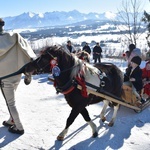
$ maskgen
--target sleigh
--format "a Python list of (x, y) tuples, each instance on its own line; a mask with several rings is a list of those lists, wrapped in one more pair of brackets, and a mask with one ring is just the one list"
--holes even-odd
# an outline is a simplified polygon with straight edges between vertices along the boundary
[[(121, 99), (105, 91), (103, 91), (97, 92), (88, 88), (89, 87), (91, 86), (93, 89), (94, 87), (95, 86), (88, 83), (86, 83), (87, 87), (87, 92), (96, 96), (98, 96), (108, 100), (112, 102), (114, 102), (124, 106), (132, 109), (136, 112), (138, 113), (145, 109), (145, 108), (149, 106), (150, 102), (150, 98), (143, 104), (139, 102), (139, 101), (136, 97), (132, 91), (132, 88), (126, 85), (123, 85), (122, 90), (123, 88), (123, 93), (121, 97)], [(54, 82), (54, 79), (50, 77), (49, 76), (48, 80)], [(81, 87), (78, 83), (77, 88), (81, 90), (82, 90), (82, 85)], [(96, 87), (95, 88), (96, 90)]]
[[(123, 93), (121, 97), (121, 99), (104, 91), (100, 92), (101, 93), (88, 89), (87, 87), (87, 90), (88, 92), (97, 96), (99, 96), (109, 100), (112, 102), (114, 102), (124, 106), (132, 109), (136, 112), (140, 112), (146, 108), (150, 103), (150, 99), (149, 99), (143, 104), (141, 104), (141, 103), (137, 98), (132, 91), (132, 88), (126, 85), (123, 85)], [(79, 84), (78, 87), (79, 89), (83, 89), (82, 88)]]

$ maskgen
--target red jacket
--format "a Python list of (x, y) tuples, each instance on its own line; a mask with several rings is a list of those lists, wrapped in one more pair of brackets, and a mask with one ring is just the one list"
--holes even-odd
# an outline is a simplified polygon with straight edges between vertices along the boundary
[[(150, 81), (150, 70), (146, 70), (146, 67), (142, 69), (142, 78), (145, 79), (147, 80), (145, 81)], [(144, 93), (145, 93), (150, 96), (150, 83), (149, 83), (145, 85), (144, 86)]]

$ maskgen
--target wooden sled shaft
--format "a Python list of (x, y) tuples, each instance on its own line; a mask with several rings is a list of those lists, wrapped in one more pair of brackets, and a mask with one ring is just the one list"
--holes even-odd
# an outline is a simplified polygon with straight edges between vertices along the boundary
[[(105, 99), (119, 104), (133, 109), (136, 110), (141, 111), (141, 108), (134, 106), (131, 105), (127, 103), (126, 103), (122, 101), (124, 100), (120, 101), (110, 96), (106, 95), (102, 93), (100, 93), (90, 89), (89, 90), (87, 86), (87, 92), (94, 95), (101, 97)], [(82, 90), (82, 85), (81, 87), (78, 83), (77, 88), (81, 90)], [(48, 79), (53, 82), (54, 82), (54, 79), (50, 77)]]

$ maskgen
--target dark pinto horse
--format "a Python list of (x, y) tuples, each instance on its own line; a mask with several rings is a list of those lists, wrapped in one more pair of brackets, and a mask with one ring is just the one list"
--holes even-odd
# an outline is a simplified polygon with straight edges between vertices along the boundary
[[(93, 121), (92, 121), (86, 108), (88, 105), (97, 103), (101, 101), (104, 101), (104, 106), (100, 115), (102, 122), (106, 120), (105, 116), (105, 112), (108, 105), (110, 101), (103, 99), (105, 98), (100, 97), (87, 93), (85, 83), (88, 83), (88, 88), (98, 91), (103, 90), (116, 96), (121, 98), (122, 86), (123, 80), (121, 71), (113, 64), (97, 64), (93, 66), (86, 62), (69, 53), (67, 53), (63, 47), (51, 46), (52, 47), (47, 47), (40, 57), (35, 60), (27, 65), (26, 70), (26, 74), (28, 73), (30, 76), (34, 72), (48, 73), (52, 73), (54, 80), (54, 84), (57, 92), (63, 93), (67, 102), (72, 108), (71, 112), (67, 120), (66, 125), (63, 131), (58, 135), (57, 140), (63, 140), (68, 131), (69, 128), (79, 114), (81, 114), (86, 122), (90, 125), (92, 129), (93, 137), (96, 137), (98, 134), (97, 128)], [(114, 104), (114, 112), (111, 120), (108, 125), (113, 126), (116, 116), (119, 104)], [(82, 85), (82, 90), (77, 89), (77, 84)], [(94, 86), (89, 85), (95, 85)]]

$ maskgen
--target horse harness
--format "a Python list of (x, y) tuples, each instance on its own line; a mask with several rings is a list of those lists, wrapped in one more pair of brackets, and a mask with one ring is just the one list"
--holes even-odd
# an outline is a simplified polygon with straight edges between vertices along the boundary
[[(71, 70), (79, 65), (79, 64), (62, 71), (60, 69), (57, 65), (58, 65), (57, 63), (57, 59), (52, 59), (50, 63), (53, 77), (54, 77), (54, 86), (56, 90), (56, 93), (68, 94), (74, 90), (74, 88), (76, 88), (78, 84), (82, 87), (81, 93), (83, 97), (88, 97), (88, 92), (87, 94), (86, 86), (89, 86), (97, 90), (98, 91), (102, 90), (105, 85), (104, 77), (106, 76), (101, 70), (99, 74), (97, 74), (101, 82), (100, 81), (100, 86), (98, 87), (87, 82), (85, 80), (84, 76), (82, 75), (82, 71), (79, 72), (79, 76), (78, 74), (75, 78), (70, 79), (65, 85), (61, 86), (59, 86), (56, 82), (56, 78), (59, 77), (60, 73), (62, 74), (63, 73)], [(86, 65), (85, 63), (84, 65)]]
[[(75, 78), (70, 79), (65, 85), (61, 86), (59, 86), (56, 82), (56, 78), (58, 78), (60, 74), (61, 72), (61, 74), (65, 72), (69, 71), (78, 66), (79, 64), (73, 66), (69, 68), (62, 71), (60, 69), (58, 66), (57, 57), (55, 57), (51, 54), (48, 52), (46, 53), (52, 57), (52, 60), (43, 67), (39, 66), (38, 62), (38, 60), (36, 64), (39, 70), (39, 72), (42, 72), (43, 69), (49, 65), (50, 65), (50, 69), (52, 72), (52, 74), (54, 78), (54, 86), (56, 90), (56, 93), (68, 94), (74, 90), (77, 86), (78, 84), (82, 86), (82, 88), (81, 92), (82, 96), (87, 97), (88, 97), (88, 94), (86, 89), (86, 85), (91, 87), (97, 90), (97, 91), (101, 91), (105, 86), (105, 83), (104, 78), (107, 76), (101, 71), (101, 69), (99, 74), (97, 74), (101, 82), (100, 81), (100, 86), (98, 87), (89, 83), (85, 81), (84, 77), (81, 72), (83, 71), (80, 71), (79, 76), (78, 76)], [(85, 63), (84, 65), (86, 65)], [(40, 59), (39, 60), (40, 62)]]

